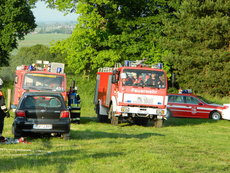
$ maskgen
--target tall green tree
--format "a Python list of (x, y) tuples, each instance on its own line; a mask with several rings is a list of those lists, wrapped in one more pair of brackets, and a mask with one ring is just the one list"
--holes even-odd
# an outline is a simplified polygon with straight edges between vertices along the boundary
[(25, 35), (30, 32), (36, 27), (35, 20), (35, 19), (31, 10), (33, 4), (32, 0), (30, 3), (28, 0), (0, 0), (0, 53), (0, 66), (8, 65), (9, 55), (10, 52), (15, 48), (17, 48), (17, 41), (24, 38)]
[[(65, 52), (67, 55), (67, 60), (69, 65), (75, 72), (88, 71), (93, 71), (100, 67), (107, 66), (112, 66), (117, 62), (121, 62), (126, 59), (133, 60), (147, 58), (149, 59), (149, 63), (162, 62), (162, 55), (167, 54), (167, 51), (163, 51), (158, 45), (157, 38), (161, 36), (162, 24), (162, 19), (171, 13), (174, 9), (169, 6), (168, 1), (162, 0), (131, 0), (127, 1), (121, 0), (79, 0), (77, 4), (76, 9), (77, 13), (80, 14), (76, 27), (72, 35), (69, 39), (57, 43), (53, 49), (55, 51)], [(59, 9), (63, 9), (67, 8), (72, 10), (76, 7), (66, 5), (72, 3), (64, 3), (71, 1), (66, 0), (65, 2), (53, 1), (50, 2), (53, 7), (56, 5)]]
[(230, 87), (230, 53), (229, 49), (230, 37), (230, 1), (226, 0), (196, 0), (190, 1), (184, 0), (174, 14), (176, 16), (176, 20), (165, 20), (165, 26), (164, 33), (166, 36), (163, 42), (163, 46), (169, 51), (171, 52), (165, 59), (172, 64), (174, 71), (177, 75), (177, 81), (182, 88), (190, 88), (198, 93), (202, 93), (206, 92), (215, 95), (229, 95)]

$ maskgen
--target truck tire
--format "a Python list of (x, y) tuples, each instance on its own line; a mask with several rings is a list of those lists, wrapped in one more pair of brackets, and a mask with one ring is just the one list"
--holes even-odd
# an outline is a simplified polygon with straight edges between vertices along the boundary
[(68, 133), (63, 133), (62, 136), (64, 140), (69, 140), (70, 138), (70, 132)]
[(112, 116), (111, 120), (111, 124), (114, 125), (118, 125), (119, 123), (119, 117), (115, 116)]
[(99, 108), (99, 104), (96, 105), (96, 110), (98, 121), (99, 122), (104, 123), (108, 122), (108, 117), (105, 115), (103, 115), (99, 114), (100, 110)]
[(111, 103), (108, 114), (110, 115), (108, 115), (111, 119), (111, 124), (114, 125), (118, 125), (119, 123), (119, 117), (115, 116), (113, 110), (113, 106)]
[(154, 121), (154, 127), (159, 128), (161, 128), (163, 125), (163, 121), (165, 121), (161, 119), (157, 119), (155, 120)]

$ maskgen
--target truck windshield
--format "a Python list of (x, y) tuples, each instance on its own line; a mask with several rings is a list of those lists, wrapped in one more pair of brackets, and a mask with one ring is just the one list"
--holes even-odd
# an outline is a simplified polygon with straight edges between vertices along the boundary
[(121, 75), (122, 84), (125, 86), (140, 86), (144, 87), (161, 88), (165, 88), (166, 86), (166, 77), (164, 72), (162, 71), (148, 70), (130, 69), (124, 69), (122, 74)]
[(64, 91), (64, 81), (63, 83), (64, 77), (60, 75), (53, 75), (37, 73), (27, 73), (24, 78), (23, 88), (26, 89), (36, 90), (43, 91), (49, 90), (50, 91), (60, 91), (60, 92)]

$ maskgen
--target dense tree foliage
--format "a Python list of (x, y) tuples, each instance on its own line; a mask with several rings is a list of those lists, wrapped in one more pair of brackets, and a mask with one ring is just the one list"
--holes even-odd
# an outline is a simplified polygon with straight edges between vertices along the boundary
[(163, 44), (166, 49), (171, 51), (171, 52), (166, 59), (172, 64), (174, 71), (177, 75), (177, 80), (182, 88), (191, 88), (196, 92), (200, 92), (202, 93), (207, 92), (212, 94), (227, 95), (229, 94), (230, 86), (230, 47), (230, 1), (224, 0), (207, 0), (203, 1), (197, 0), (191, 1), (183, 1), (175, 14), (178, 20), (166, 20), (165, 25), (164, 32), (166, 36)]
[(162, 28), (162, 18), (170, 14), (173, 10), (167, 3), (167, 1), (157, 0), (138, 0), (140, 1), (132, 0), (128, 1), (118, 0), (99, 0), (95, 1), (91, 0), (79, 0), (77, 6), (77, 13), (81, 14), (78, 19), (78, 23), (71, 37), (64, 41), (59, 42), (53, 49), (56, 50), (67, 53), (67, 61), (75, 72), (88, 71), (94, 71), (100, 67), (107, 66), (112, 66), (117, 62), (121, 62), (127, 59), (132, 60), (148, 58), (149, 63), (162, 62), (162, 56), (168, 52), (159, 48), (157, 40), (160, 37)]
[(60, 54), (50, 53), (50, 48), (47, 46), (37, 44), (39, 45), (37, 45), (30, 47), (23, 47), (19, 49), (16, 55), (14, 55), (10, 56), (10, 60), (9, 62), (10, 66), (8, 67), (2, 67), (1, 71), (0, 69), (1, 76), (3, 79), (8, 80), (13, 80), (16, 67), (19, 65), (28, 65), (32, 64), (36, 62), (36, 60), (44, 60), (52, 62), (60, 62), (64, 63), (63, 55), (62, 57)]
[(31, 10), (33, 2), (29, 3), (28, 0), (0, 0), (0, 53), (0, 66), (7, 65), (8, 65), (9, 53), (15, 48), (17, 48), (17, 40), (19, 39), (23, 39), (26, 34), (30, 32), (36, 27), (34, 18), (33, 14)]
[(112, 66), (117, 62), (121, 62), (126, 59), (132, 60), (145, 58), (149, 58), (149, 63), (162, 62), (169, 68), (165, 70), (175, 73), (177, 81), (180, 87), (185, 88), (190, 88), (199, 93), (206, 92), (215, 95), (229, 95), (230, 71), (230, 1), (226, 0), (195, 0), (191, 1), (183, 0), (131, 0), (127, 1), (121, 0), (45, 0), (49, 6), (63, 11), (70, 12), (76, 11), (80, 15), (78, 19), (78, 23), (71, 37), (64, 41), (59, 42), (53, 47), (53, 51), (58, 51), (67, 55), (66, 60), (74, 72), (89, 71), (93, 71), (102, 66)]

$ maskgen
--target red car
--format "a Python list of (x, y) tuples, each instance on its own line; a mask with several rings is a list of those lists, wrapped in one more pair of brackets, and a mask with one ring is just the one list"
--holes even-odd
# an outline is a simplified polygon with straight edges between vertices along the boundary
[(223, 119), (222, 118), (222, 111), (228, 107), (225, 106), (211, 103), (205, 99), (200, 96), (195, 95), (191, 94), (168, 94), (168, 103), (167, 107), (168, 109), (167, 113), (168, 112), (166, 117), (169, 118), (170, 116), (175, 117), (180, 117), (199, 118), (209, 118), (215, 120)]

